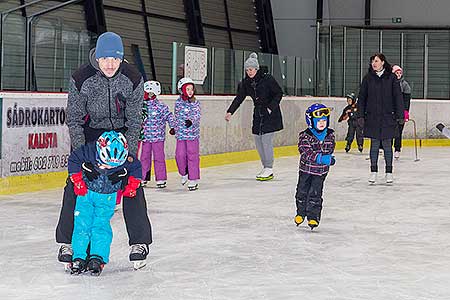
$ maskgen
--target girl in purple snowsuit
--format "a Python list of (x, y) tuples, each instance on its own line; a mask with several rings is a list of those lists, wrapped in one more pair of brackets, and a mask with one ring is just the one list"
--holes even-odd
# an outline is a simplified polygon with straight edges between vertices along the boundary
[(175, 157), (179, 173), (181, 176), (181, 184), (184, 185), (189, 179), (188, 188), (192, 191), (198, 189), (198, 184), (200, 177), (200, 166), (199, 147), (201, 111), (199, 102), (194, 98), (194, 82), (189, 78), (181, 78), (178, 83), (178, 89), (181, 95), (176, 101), (175, 106), (175, 129), (177, 142), (176, 147), (176, 152)]
[(170, 132), (173, 136), (175, 123), (173, 115), (169, 110), (168, 106), (157, 99), (157, 96), (160, 95), (161, 91), (160, 83), (156, 81), (148, 81), (144, 83), (144, 116), (146, 113), (146, 117), (143, 122), (142, 150), (140, 158), (142, 165), (142, 178), (145, 179), (148, 171), (151, 170), (151, 165), (152, 157), (153, 155), (156, 184), (158, 188), (165, 188), (166, 186), (167, 175), (164, 148), (166, 123), (169, 123), (170, 128)]

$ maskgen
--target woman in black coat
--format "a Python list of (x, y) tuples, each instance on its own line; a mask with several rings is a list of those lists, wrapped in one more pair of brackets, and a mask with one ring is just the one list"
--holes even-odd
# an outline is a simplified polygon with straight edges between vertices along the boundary
[(393, 138), (398, 136), (399, 132), (399, 125), (404, 124), (403, 105), (403, 99), (399, 83), (384, 55), (380, 53), (377, 53), (370, 58), (370, 65), (368, 73), (362, 81), (358, 98), (358, 122), (360, 126), (364, 128), (364, 136), (371, 139), (370, 157), (371, 167), (371, 174), (369, 178), (369, 183), (374, 184), (376, 180), (378, 169), (378, 157), (380, 146), (383, 147), (386, 166), (386, 183), (393, 183), (392, 168), (393, 157), (392, 144)]
[(247, 96), (252, 98), (254, 105), (252, 132), (255, 138), (255, 142), (263, 167), (261, 171), (255, 178), (262, 181), (273, 179), (273, 164), (274, 160), (273, 151), (273, 138), (276, 131), (283, 129), (282, 115), (280, 107), (280, 102), (282, 98), (282, 89), (273, 77), (269, 74), (263, 72), (259, 69), (259, 65), (256, 53), (252, 53), (244, 64), (246, 75), (239, 85), (237, 94), (227, 111), (225, 118), (226, 121), (230, 121), (232, 114), (236, 111)]

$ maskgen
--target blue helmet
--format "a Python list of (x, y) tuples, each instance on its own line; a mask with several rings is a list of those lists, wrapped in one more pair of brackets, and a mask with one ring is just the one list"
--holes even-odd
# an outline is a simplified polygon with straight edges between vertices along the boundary
[(319, 103), (314, 103), (306, 110), (305, 115), (306, 123), (309, 128), (315, 128), (316, 124), (317, 121), (321, 119), (326, 119), (327, 121), (327, 128), (329, 125), (329, 118), (331, 110), (323, 104)]
[(96, 143), (98, 157), (101, 163), (108, 165), (112, 167), (117, 167), (123, 164), (126, 160), (128, 156), (128, 146), (127, 141), (123, 134), (118, 132), (113, 131), (109, 131), (103, 133), (98, 139)]

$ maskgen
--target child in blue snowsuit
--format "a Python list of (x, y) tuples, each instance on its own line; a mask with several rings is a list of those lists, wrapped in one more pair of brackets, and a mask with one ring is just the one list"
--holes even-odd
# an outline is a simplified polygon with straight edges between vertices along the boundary
[[(114, 131), (110, 131), (102, 134), (95, 143), (90, 143), (79, 148), (70, 154), (68, 162), (68, 170), (71, 180), (74, 184), (74, 191), (77, 196), (76, 205), (74, 213), (74, 227), (72, 239), (73, 255), (73, 261), (71, 269), (71, 274), (78, 274), (86, 270), (90, 271), (92, 275), (99, 275), (103, 268), (104, 264), (108, 263), (112, 238), (112, 229), (110, 223), (115, 208), (117, 191), (122, 188), (124, 197), (136, 197), (136, 190), (140, 185), (142, 172), (140, 162), (133, 155), (128, 153), (128, 144), (123, 134)], [(88, 245), (90, 245), (90, 253), (88, 257), (87, 253)]]

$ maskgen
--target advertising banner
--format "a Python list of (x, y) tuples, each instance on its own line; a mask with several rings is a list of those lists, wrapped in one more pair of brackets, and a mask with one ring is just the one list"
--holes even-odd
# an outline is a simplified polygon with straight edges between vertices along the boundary
[(12, 93), (0, 93), (0, 98), (2, 111), (1, 128), (1, 176), (18, 176), (67, 170), (67, 161), (70, 149), (70, 141), (68, 129), (65, 123), (66, 117), (67, 94)]

